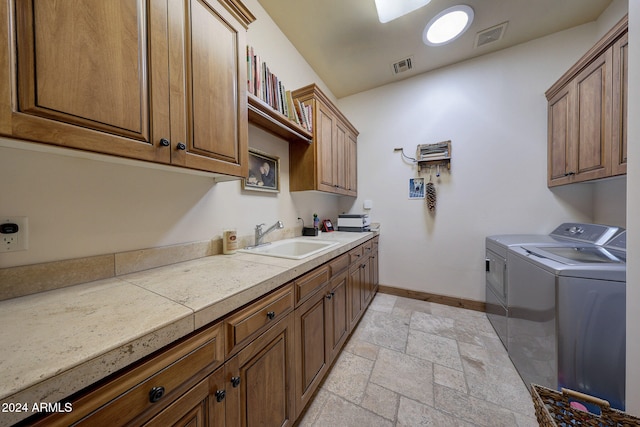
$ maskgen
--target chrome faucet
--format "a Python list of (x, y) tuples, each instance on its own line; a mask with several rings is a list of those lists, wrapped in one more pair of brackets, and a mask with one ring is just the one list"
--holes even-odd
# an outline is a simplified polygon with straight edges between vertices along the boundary
[(275, 230), (284, 228), (284, 225), (282, 221), (278, 221), (270, 227), (265, 231), (263, 233), (262, 228), (265, 224), (264, 223), (256, 225), (255, 230), (255, 246), (263, 245), (262, 241), (265, 235)]

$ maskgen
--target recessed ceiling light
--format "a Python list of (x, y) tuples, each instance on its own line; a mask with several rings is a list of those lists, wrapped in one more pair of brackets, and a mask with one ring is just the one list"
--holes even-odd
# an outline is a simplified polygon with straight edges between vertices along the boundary
[(380, 23), (386, 23), (413, 11), (428, 4), (431, 0), (375, 0), (375, 3)]
[(474, 11), (470, 6), (464, 5), (457, 5), (444, 10), (431, 19), (423, 31), (423, 42), (428, 45), (433, 46), (439, 46), (451, 42), (459, 37), (468, 29), (472, 22), (474, 17)]

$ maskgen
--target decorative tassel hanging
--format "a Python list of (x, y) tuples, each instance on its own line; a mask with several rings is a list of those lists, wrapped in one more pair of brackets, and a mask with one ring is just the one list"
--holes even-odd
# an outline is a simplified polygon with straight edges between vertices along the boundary
[(436, 203), (436, 191), (435, 186), (431, 181), (426, 184), (426, 201), (428, 209), (432, 212), (435, 211)]

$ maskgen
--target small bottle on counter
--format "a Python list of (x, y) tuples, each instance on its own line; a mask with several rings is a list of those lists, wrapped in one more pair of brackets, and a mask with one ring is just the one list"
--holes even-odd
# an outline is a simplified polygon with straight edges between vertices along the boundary
[(223, 254), (234, 254), (238, 248), (237, 233), (235, 229), (230, 229), (228, 230), (224, 230), (222, 239), (223, 241)]
[(319, 218), (317, 214), (313, 214), (313, 223), (314, 227), (316, 230), (319, 229)]

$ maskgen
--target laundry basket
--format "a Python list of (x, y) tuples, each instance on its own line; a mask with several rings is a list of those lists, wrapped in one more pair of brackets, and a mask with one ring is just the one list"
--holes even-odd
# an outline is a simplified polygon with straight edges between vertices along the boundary
[[(540, 427), (571, 427), (575, 426), (600, 427), (625, 427), (640, 426), (640, 419), (610, 407), (609, 402), (575, 391), (562, 388), (561, 392), (537, 385), (531, 384), (531, 393), (535, 409), (536, 417)], [(583, 406), (578, 403), (572, 406), (570, 402), (583, 402), (595, 405), (600, 408), (601, 414), (599, 415), (579, 409), (573, 406)]]

